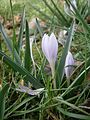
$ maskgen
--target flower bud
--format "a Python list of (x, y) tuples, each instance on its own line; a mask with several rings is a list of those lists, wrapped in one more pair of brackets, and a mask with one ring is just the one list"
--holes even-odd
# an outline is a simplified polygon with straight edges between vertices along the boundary
[(69, 51), (66, 58), (65, 65), (65, 73), (68, 80), (71, 75), (73, 71), (74, 67), (73, 68), (74, 64), (74, 60), (72, 55), (70, 51)]

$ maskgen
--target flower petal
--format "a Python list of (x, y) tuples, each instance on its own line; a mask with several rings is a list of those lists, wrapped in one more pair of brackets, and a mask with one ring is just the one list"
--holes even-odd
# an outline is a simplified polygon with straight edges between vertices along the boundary
[(53, 61), (55, 63), (57, 57), (58, 47), (58, 43), (56, 38), (54, 34), (53, 32), (50, 36), (50, 37), (46, 34), (45, 33), (42, 39), (42, 50), (45, 56), (49, 62), (50, 63)]
[(49, 36), (46, 34), (45, 33), (42, 39), (42, 50), (44, 54), (48, 61), (49, 61), (49, 57), (48, 46)]
[(70, 51), (69, 51), (66, 58), (65, 65), (65, 73), (67, 78), (69, 78), (73, 71), (74, 60), (72, 55)]
[(56, 38), (53, 32), (50, 36), (49, 41), (48, 45), (49, 43), (48, 47), (50, 48), (48, 48), (50, 60), (52, 60), (52, 58), (55, 62), (57, 58), (58, 47), (58, 43)]

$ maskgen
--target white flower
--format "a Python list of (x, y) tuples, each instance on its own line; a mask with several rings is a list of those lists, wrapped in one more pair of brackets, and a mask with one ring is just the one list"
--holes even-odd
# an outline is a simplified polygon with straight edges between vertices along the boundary
[(45, 33), (42, 39), (42, 50), (45, 56), (50, 64), (52, 63), (56, 64), (55, 63), (57, 57), (58, 47), (58, 43), (56, 38), (54, 34), (53, 32), (50, 36), (50, 37), (46, 34)]
[(74, 64), (74, 60), (72, 55), (70, 51), (69, 51), (66, 58), (65, 65), (65, 72), (67, 79), (71, 76), (72, 73), (74, 68), (73, 69)]
[(42, 39), (42, 50), (50, 65), (52, 72), (52, 76), (54, 74), (55, 64), (55, 62), (57, 58), (58, 47), (58, 43), (56, 38), (53, 32), (50, 36), (50, 37), (46, 34), (45, 33)]

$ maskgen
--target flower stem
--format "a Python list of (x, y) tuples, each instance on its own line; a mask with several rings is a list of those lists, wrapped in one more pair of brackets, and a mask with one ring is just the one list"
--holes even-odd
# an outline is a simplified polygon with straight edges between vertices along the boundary
[(52, 78), (52, 82), (54, 89), (56, 89), (56, 85), (55, 74), (55, 64), (51, 64), (50, 66), (51, 66)]

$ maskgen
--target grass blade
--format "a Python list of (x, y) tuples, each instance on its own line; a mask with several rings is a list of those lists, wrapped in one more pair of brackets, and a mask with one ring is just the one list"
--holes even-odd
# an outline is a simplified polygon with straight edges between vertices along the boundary
[(66, 105), (73, 109), (78, 111), (84, 114), (88, 115), (90, 114), (80, 108), (71, 103), (68, 102), (59, 98), (56, 98), (56, 100), (62, 104)]
[(40, 80), (38, 80), (31, 75), (29, 71), (28, 71), (24, 68), (21, 66), (20, 65), (20, 64), (14, 62), (9, 58), (11, 57), (9, 57), (1, 51), (0, 52), (0, 59), (4, 59), (2, 60), (7, 64), (14, 70), (18, 72), (23, 76), (25, 81), (27, 82), (30, 81), (30, 82), (34, 88), (39, 89), (37, 88), (41, 88), (44, 86), (38, 81)]
[(90, 28), (81, 15), (78, 10), (78, 9), (75, 8), (73, 4), (71, 4), (70, 0), (64, 0), (68, 3), (66, 4), (70, 4), (73, 8), (75, 11), (75, 15), (77, 19), (81, 22), (84, 27), (86, 31), (90, 33)]
[[(13, 43), (8, 37), (4, 29), (4, 28), (0, 22), (0, 31), (2, 34), (2, 36), (10, 52), (13, 54)], [(19, 56), (15, 48), (14, 49), (14, 56), (17, 63), (21, 64), (21, 61)], [(12, 56), (13, 56), (13, 55), (12, 54)]]
[(74, 31), (75, 22), (74, 22), (71, 27), (69, 31), (68, 38), (67, 38), (65, 46), (61, 57), (60, 62), (57, 67), (56, 77), (57, 83), (57, 87), (59, 88), (62, 82), (64, 71), (65, 62), (67, 54), (70, 48), (71, 43)]
[(20, 32), (19, 32), (18, 45), (17, 50), (20, 55), (20, 52), (22, 44), (23, 34), (24, 28), (25, 16), (25, 9), (23, 9), (23, 11), (21, 21)]
[(36, 17), (36, 25), (41, 36), (42, 38), (43, 36), (43, 31), (41, 27), (40, 26), (38, 19)]
[(6, 84), (2, 89), (0, 92), (0, 120), (3, 120), (4, 116), (5, 108), (5, 96), (8, 90), (9, 86), (9, 84)]
[(12, 39), (13, 47), (13, 51), (12, 54), (13, 52), (12, 58), (13, 56), (13, 61), (15, 56), (14, 53), (14, 48), (16, 48), (16, 38), (15, 25), (14, 18), (13, 9), (12, 0), (10, 0), (11, 13), (12, 17), (13, 27), (13, 35)]
[(69, 93), (71, 88), (79, 81), (82, 80), (85, 75), (85, 72), (89, 70), (90, 68), (90, 66), (89, 66), (85, 69), (87, 70), (85, 70), (80, 74), (78, 76), (72, 83), (66, 90), (66, 91), (62, 93), (60, 97), (64, 97), (67, 93)]
[(62, 19), (58, 13), (50, 6), (46, 0), (43, 0), (43, 1), (45, 4), (54, 15), (55, 16), (56, 16), (60, 24), (62, 25), (62, 21), (61, 23)]
[[(47, 19), (49, 24), (50, 21), (52, 21), (53, 17), (46, 14), (44, 13), (46, 12), (41, 11), (40, 8), (38, 8), (34, 5), (30, 3), (29, 3), (35, 10), (43, 16), (44, 17), (40, 17), (44, 20)], [(59, 26), (61, 25), (57, 22), (57, 21), (56, 19), (55, 24)]]
[(5, 114), (4, 119), (5, 119), (9, 116), (15, 111), (28, 102), (31, 102), (29, 101), (35, 98), (35, 95), (34, 97), (30, 97), (25, 99), (20, 103), (19, 104), (14, 106), (10, 109), (8, 113), (6, 113), (6, 116)]
[(72, 118), (75, 118), (81, 120), (90, 120), (90, 116), (79, 114), (77, 114), (70, 112), (67, 111), (62, 108), (59, 108), (58, 106), (58, 110), (63, 114)]
[(29, 28), (27, 20), (26, 23), (26, 42), (25, 55), (25, 67), (29, 72), (30, 70), (31, 64), (31, 60), (30, 47), (30, 41), (29, 36), (30, 38), (29, 33)]
[(63, 25), (68, 26), (69, 24), (67, 20), (63, 14), (57, 6), (53, 0), (51, 0), (52, 3), (57, 11), (61, 17), (62, 19)]

